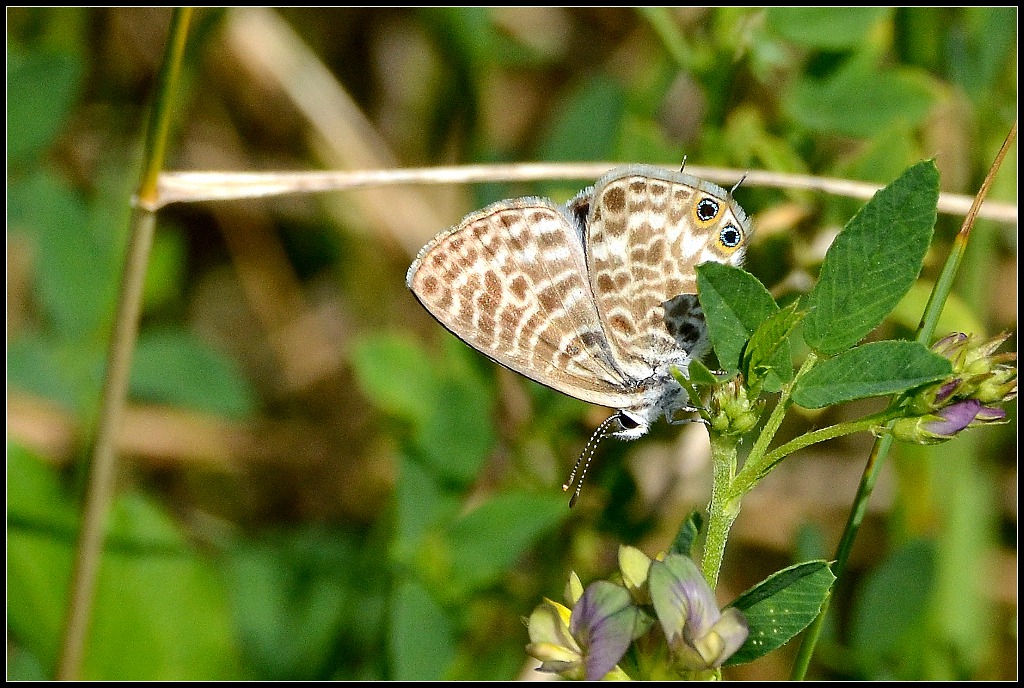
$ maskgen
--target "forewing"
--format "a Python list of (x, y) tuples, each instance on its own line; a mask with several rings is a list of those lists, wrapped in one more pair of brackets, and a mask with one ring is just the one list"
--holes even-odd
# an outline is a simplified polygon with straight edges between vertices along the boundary
[[(693, 330), (692, 345), (683, 332), (666, 328), (664, 303), (682, 294), (696, 294), (696, 265), (707, 261), (740, 264), (749, 233), (749, 220), (723, 189), (694, 177), (649, 166), (627, 166), (613, 170), (595, 184), (587, 225), (587, 247), (590, 279), (597, 307), (615, 357), (626, 373), (639, 379), (651, 374), (659, 364), (700, 347), (703, 334), (699, 327)], [(733, 228), (737, 234), (726, 234), (728, 241), (723, 243), (722, 234), (724, 229)]]
[(616, 408), (627, 407), (636, 401), (609, 348), (587, 278), (581, 234), (565, 210), (544, 199), (526, 198), (498, 203), (466, 217), (459, 225), (437, 236), (423, 249), (410, 268), (406, 282), (425, 308), (450, 331), (489, 357), (515, 371), (566, 394), (590, 402)]

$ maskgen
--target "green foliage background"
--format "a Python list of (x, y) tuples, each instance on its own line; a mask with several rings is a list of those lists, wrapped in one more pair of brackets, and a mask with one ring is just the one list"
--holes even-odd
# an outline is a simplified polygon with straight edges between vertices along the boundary
[[(91, 679), (509, 679), (528, 673), (523, 618), (545, 595), (558, 600), (571, 568), (586, 582), (611, 572), (618, 543), (664, 551), (688, 511), (706, 506), (710, 481), (703, 429), (660, 426), (640, 443), (604, 443), (578, 507), (570, 513), (558, 485), (604, 413), (498, 370), (438, 327), (404, 288), (404, 273), (417, 247), (467, 212), (503, 197), (543, 193), (563, 202), (581, 183), (424, 188), (176, 206), (162, 211), (149, 271), (114, 506), (84, 670)], [(277, 170), (544, 160), (707, 164), (888, 182), (920, 159), (935, 157), (944, 191), (973, 194), (1017, 113), (1017, 8), (469, 9), (201, 10), (193, 26), (167, 166), (173, 169)], [(60, 642), (80, 500), (151, 88), (166, 38), (169, 10), (8, 9), (8, 519), (8, 679), (51, 677)], [(1016, 679), (1016, 411), (1012, 424), (927, 448), (899, 446), (876, 499), (812, 671), (824, 678)], [(844, 521), (871, 438), (857, 438), (792, 457), (746, 501), (727, 553), (719, 591), (722, 602), (795, 561), (829, 556)], [(806, 292), (832, 237), (860, 205), (848, 199), (747, 186), (736, 193), (757, 228), (747, 266), (782, 300)], [(979, 221), (944, 327), (985, 335), (1016, 329), (1016, 226)], [(333, 93), (302, 93), (301, 78), (283, 85), (240, 50), (240, 34), (281, 60), (307, 50), (352, 98), (365, 120), (333, 107)], [(960, 218), (941, 216), (922, 279), (883, 327), (885, 337), (913, 330)], [(792, 647), (725, 673), (728, 678), (767, 679), (787, 676)], [(790, 434), (878, 407), (857, 402), (793, 420)], [(1016, 146), (990, 198), (1016, 202)]]

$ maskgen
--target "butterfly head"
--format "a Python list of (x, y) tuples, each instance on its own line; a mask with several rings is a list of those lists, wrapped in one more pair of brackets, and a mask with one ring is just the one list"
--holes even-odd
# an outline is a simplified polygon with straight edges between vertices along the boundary
[(652, 421), (648, 417), (649, 413), (647, 409), (623, 409), (611, 417), (615, 419), (614, 425), (618, 425), (618, 429), (610, 429), (609, 434), (619, 439), (626, 440), (632, 440), (641, 437), (649, 431)]

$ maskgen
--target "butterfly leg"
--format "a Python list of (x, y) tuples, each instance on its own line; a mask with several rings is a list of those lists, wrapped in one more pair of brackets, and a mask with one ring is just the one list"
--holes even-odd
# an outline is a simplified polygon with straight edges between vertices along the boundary
[(675, 415), (681, 413), (695, 413), (699, 414), (702, 409), (688, 406), (676, 410), (672, 415), (667, 415), (666, 419), (669, 424), (676, 425), (681, 425), (694, 422), (699, 422), (710, 428), (710, 423), (700, 415), (694, 416), (681, 416)]

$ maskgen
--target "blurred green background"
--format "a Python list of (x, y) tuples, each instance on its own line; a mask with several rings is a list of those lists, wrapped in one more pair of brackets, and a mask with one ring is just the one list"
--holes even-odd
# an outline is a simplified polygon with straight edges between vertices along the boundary
[[(659, 426), (639, 443), (604, 442), (578, 506), (570, 512), (559, 485), (605, 411), (536, 386), (488, 362), (436, 325), (404, 288), (405, 270), (420, 245), (471, 210), (504, 197), (541, 193), (564, 202), (582, 182), (393, 188), (248, 201), (173, 205), (161, 211), (147, 281), (109, 532), (83, 671), (90, 679), (507, 679), (533, 676), (523, 619), (544, 596), (559, 600), (571, 568), (586, 582), (611, 574), (620, 542), (663, 551), (688, 511), (707, 505), (710, 483), (706, 434), (700, 426)], [(168, 170), (307, 170), (530, 161), (612, 161), (723, 166), (887, 182), (919, 159), (935, 157), (945, 191), (974, 194), (1017, 114), (1017, 9), (959, 9), (460, 9), (200, 10), (194, 18), (169, 147)], [(7, 460), (8, 679), (52, 677), (60, 642), (79, 509), (146, 118), (167, 34), (169, 9), (8, 9)], [(1009, 423), (930, 448), (898, 446), (878, 487), (811, 671), (824, 678), (1016, 679), (1016, 405)], [(833, 552), (872, 439), (857, 436), (794, 455), (748, 497), (730, 540), (718, 592), (723, 603), (788, 563)], [(736, 194), (756, 224), (747, 267), (782, 299), (805, 292), (831, 239), (861, 204), (816, 193), (743, 187)], [(979, 222), (944, 327), (986, 335), (1016, 329), (1017, 225)], [(942, 215), (922, 279), (878, 336), (910, 334), (961, 218)], [(787, 677), (794, 646), (725, 673), (727, 678), (774, 679)], [(789, 418), (784, 435), (873, 411), (877, 400)], [(1016, 144), (990, 197), (1016, 203)]]

